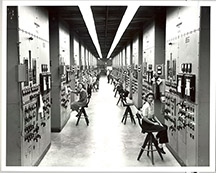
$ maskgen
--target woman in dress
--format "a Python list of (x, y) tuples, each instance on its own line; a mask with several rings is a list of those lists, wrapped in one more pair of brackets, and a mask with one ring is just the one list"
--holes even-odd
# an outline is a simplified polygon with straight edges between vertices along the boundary
[(163, 125), (154, 114), (154, 94), (152, 93), (148, 93), (145, 97), (145, 102), (142, 107), (140, 111), (136, 112), (140, 115), (140, 118), (142, 118), (142, 122), (141, 125), (142, 129), (142, 133), (144, 133), (149, 130), (153, 131), (154, 132), (158, 132), (156, 136), (159, 142), (159, 147), (161, 151), (161, 153), (166, 154), (163, 148), (164, 144), (168, 142), (167, 127), (164, 123)]
[(78, 100), (71, 103), (71, 108), (73, 112), (74, 110), (78, 112), (79, 108), (87, 105), (87, 100), (88, 102), (87, 97), (87, 92), (84, 87), (84, 84), (83, 83), (79, 83), (78, 86), (78, 91), (70, 91), (73, 93), (79, 94), (79, 98)]

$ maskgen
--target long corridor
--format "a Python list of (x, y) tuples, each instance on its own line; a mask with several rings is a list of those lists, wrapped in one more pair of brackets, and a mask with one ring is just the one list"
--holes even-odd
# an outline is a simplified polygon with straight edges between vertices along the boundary
[[(41, 162), (39, 166), (62, 166), (98, 168), (133, 167), (139, 167), (152, 166), (151, 161), (144, 152), (139, 162), (137, 161), (137, 157), (146, 134), (142, 134), (136, 118), (136, 125), (132, 124), (129, 117), (125, 126), (121, 121), (125, 108), (120, 103), (117, 107), (118, 95), (115, 99), (113, 89), (113, 85), (107, 83), (106, 77), (101, 77), (100, 82), (100, 88), (98, 92), (93, 92), (91, 100), (88, 107), (86, 110), (90, 121), (89, 126), (86, 125), (85, 120), (81, 118), (78, 126), (75, 125), (77, 118), (75, 117), (76, 113), (72, 112), (69, 120), (63, 129), (60, 133), (51, 133), (51, 147)], [(158, 154), (154, 151), (155, 166), (168, 166), (175, 167), (180, 165), (166, 147), (165, 149), (166, 153), (162, 162)], [(134, 108), (132, 113), (136, 113)]]

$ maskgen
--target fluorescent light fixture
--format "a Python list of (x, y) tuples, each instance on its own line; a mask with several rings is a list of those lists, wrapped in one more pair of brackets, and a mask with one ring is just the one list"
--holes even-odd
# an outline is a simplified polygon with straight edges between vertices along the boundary
[(126, 11), (119, 26), (118, 30), (115, 36), (114, 40), (107, 56), (107, 58), (109, 58), (114, 49), (118, 43), (127, 27), (131, 21), (136, 12), (139, 7), (139, 5), (134, 4), (136, 5), (131, 5), (127, 7)]
[(90, 35), (96, 48), (98, 53), (101, 59), (102, 57), (101, 50), (100, 48), (98, 39), (95, 26), (93, 15), (91, 10), (90, 5), (83, 4), (79, 5), (79, 7), (80, 10), (86, 25), (88, 29)]

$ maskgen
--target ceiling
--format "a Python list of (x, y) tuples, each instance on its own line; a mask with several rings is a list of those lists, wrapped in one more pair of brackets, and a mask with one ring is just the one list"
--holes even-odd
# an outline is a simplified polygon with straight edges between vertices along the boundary
[[(96, 32), (98, 37), (102, 55), (102, 60), (106, 61), (108, 53), (110, 49), (123, 16), (128, 6), (91, 6), (91, 8), (93, 15), (96, 28)], [(166, 7), (154, 6), (140, 6), (135, 15), (130, 23), (124, 33), (110, 57), (112, 58), (115, 56), (136, 37), (139, 33), (143, 31), (144, 28), (148, 26), (150, 22), (157, 18), (165, 19)], [(79, 37), (82, 43), (95, 57), (99, 58), (99, 56), (86, 26), (83, 18), (78, 6), (57, 6), (53, 7), (48, 7), (49, 11), (56, 14), (69, 25), (70, 31)]]

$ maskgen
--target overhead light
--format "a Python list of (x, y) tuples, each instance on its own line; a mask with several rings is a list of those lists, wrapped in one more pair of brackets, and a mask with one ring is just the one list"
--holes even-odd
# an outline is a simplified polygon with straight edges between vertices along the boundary
[(118, 43), (127, 27), (131, 21), (136, 12), (139, 7), (139, 5), (130, 5), (132, 6), (128, 6), (124, 15), (122, 19), (117, 32), (115, 36), (114, 40), (107, 56), (107, 58), (109, 58), (114, 49)]
[(90, 6), (91, 5), (82, 4), (78, 6), (80, 10), (82, 15), (88, 30), (91, 37), (95, 46), (100, 57), (102, 57), (101, 50), (99, 44), (98, 38), (97, 35), (94, 21), (92, 12)]

